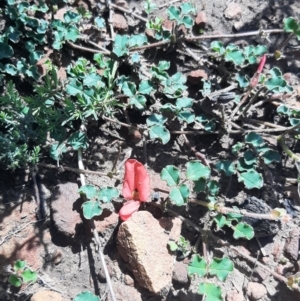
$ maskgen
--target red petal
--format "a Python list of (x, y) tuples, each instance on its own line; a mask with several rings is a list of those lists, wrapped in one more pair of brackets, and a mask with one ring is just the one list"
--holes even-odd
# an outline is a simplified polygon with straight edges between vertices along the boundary
[(138, 201), (129, 201), (125, 203), (124, 203), (123, 207), (120, 209), (119, 214), (121, 220), (124, 221), (128, 220), (134, 212), (137, 212), (140, 206), (140, 202)]
[(257, 71), (257, 73), (261, 73), (263, 69), (266, 62), (266, 55), (263, 55), (261, 58)]
[(148, 173), (144, 165), (139, 162), (137, 162), (136, 167), (136, 187), (138, 192), (139, 200), (139, 201), (144, 202), (145, 202), (149, 199), (150, 195), (150, 178)]
[(132, 200), (133, 198), (133, 193), (136, 188), (135, 185), (135, 165), (137, 161), (134, 159), (130, 159), (126, 161), (125, 166), (125, 172), (123, 186), (122, 194), (125, 199)]

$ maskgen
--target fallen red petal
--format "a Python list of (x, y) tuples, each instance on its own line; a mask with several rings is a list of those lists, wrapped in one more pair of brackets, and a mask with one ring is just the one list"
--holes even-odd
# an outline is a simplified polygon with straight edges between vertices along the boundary
[(128, 220), (130, 218), (133, 213), (137, 212), (140, 206), (140, 202), (138, 201), (129, 201), (125, 203), (124, 203), (123, 207), (120, 209), (119, 214), (121, 220), (124, 221)]

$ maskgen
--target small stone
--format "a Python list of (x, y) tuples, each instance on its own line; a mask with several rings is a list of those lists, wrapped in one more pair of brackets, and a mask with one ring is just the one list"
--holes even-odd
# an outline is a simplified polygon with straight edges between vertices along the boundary
[(128, 24), (126, 18), (121, 14), (115, 13), (114, 15), (113, 13), (112, 21), (113, 27), (118, 30), (125, 31), (128, 29)]
[(254, 272), (252, 278), (252, 280), (260, 282), (264, 280), (268, 277), (269, 273), (264, 269), (260, 267), (257, 267)]
[(208, 75), (206, 71), (203, 69), (200, 69), (192, 71), (188, 74), (187, 80), (192, 84), (200, 84), (202, 79), (206, 80), (208, 79)]
[[(106, 278), (105, 272), (103, 267), (101, 267), (98, 272), (98, 275), (100, 282), (105, 283), (107, 281)], [(105, 262), (106, 260), (106, 265), (109, 276), (112, 278), (114, 273), (113, 270), (112, 264), (113, 265), (111, 261), (106, 259)]]
[(167, 19), (163, 21), (162, 26), (165, 30), (172, 32), (174, 24), (175, 24), (174, 21), (168, 20)]
[(55, 19), (59, 20), (64, 21), (64, 17), (65, 13), (69, 10), (66, 8), (62, 8), (60, 9), (55, 13), (54, 18)]
[(124, 278), (124, 283), (129, 286), (133, 286), (132, 287), (134, 286), (134, 281), (132, 277), (127, 274), (126, 274)]
[(239, 4), (232, 2), (228, 4), (226, 9), (224, 13), (226, 18), (232, 20), (239, 20), (241, 18), (242, 14), (241, 6)]
[(168, 217), (163, 217), (159, 219), (160, 226), (164, 228), (168, 233), (169, 231), (169, 240), (176, 242), (179, 240), (181, 232), (182, 226), (182, 222), (179, 218), (175, 217), (172, 218)]
[(57, 292), (52, 291), (48, 290), (44, 290), (42, 291), (41, 291), (34, 293), (31, 297), (30, 301), (62, 301), (64, 300), (62, 296)]
[(239, 31), (244, 25), (245, 24), (241, 21), (237, 21), (239, 22), (235, 22), (233, 26), (236, 31)]
[(181, 262), (176, 262), (174, 267), (172, 280), (177, 283), (182, 285), (186, 285), (189, 281), (187, 271), (187, 265)]
[(273, 246), (272, 255), (274, 256), (274, 260), (276, 263), (279, 259), (281, 255), (282, 251), (282, 247), (281, 243), (277, 242), (276, 243), (275, 242)]
[[(134, 301), (142, 301), (141, 293), (134, 287), (118, 283), (119, 284), (113, 284), (113, 289), (117, 301), (123, 301), (127, 300)], [(112, 301), (111, 296), (112, 295), (108, 294), (107, 301)]]
[(238, 292), (238, 291), (234, 289), (230, 291), (226, 294), (226, 301), (244, 301), (244, 297), (242, 292)]
[(286, 243), (284, 249), (284, 250), (287, 254), (290, 257), (297, 262), (299, 249), (300, 230), (300, 229), (296, 228), (294, 229), (290, 231), (288, 239), (287, 238)]
[(53, 263), (56, 265), (59, 265), (57, 264), (61, 263), (63, 256), (61, 252), (61, 251), (58, 250), (55, 255), (53, 259)]
[[(106, 229), (115, 229), (115, 228), (119, 221), (119, 216), (117, 213), (109, 211), (110, 210), (104, 209), (102, 215), (99, 217), (94, 218), (95, 227), (98, 233), (104, 233)], [(103, 214), (106, 213), (105, 215)]]
[(284, 275), (290, 271), (294, 268), (294, 265), (292, 263), (289, 263), (285, 264), (279, 264), (276, 268), (276, 272), (281, 275)]
[(267, 293), (266, 287), (263, 284), (255, 282), (249, 282), (247, 286), (247, 294), (251, 300), (259, 300), (264, 297)]
[(206, 24), (207, 22), (207, 17), (204, 11), (200, 11), (202, 12), (199, 12), (195, 20), (195, 24), (199, 26), (202, 26)]

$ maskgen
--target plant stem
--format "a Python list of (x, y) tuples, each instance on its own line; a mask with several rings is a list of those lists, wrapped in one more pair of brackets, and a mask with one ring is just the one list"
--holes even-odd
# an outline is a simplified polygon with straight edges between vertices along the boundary
[(281, 52), (289, 42), (294, 36), (294, 33), (290, 33), (288, 37), (284, 40), (277, 50), (278, 51), (280, 51)]
[(77, 45), (69, 41), (67, 41), (67, 45), (68, 44), (72, 47), (76, 49), (77, 49), (93, 53), (99, 53), (108, 54), (105, 52), (101, 51), (97, 49), (88, 48), (83, 46)]
[(131, 15), (140, 20), (146, 23), (147, 21), (148, 23), (148, 20), (136, 14), (129, 10), (124, 8), (111, 3), (110, 2), (110, 7), (112, 7), (116, 9), (125, 13), (131, 14)]

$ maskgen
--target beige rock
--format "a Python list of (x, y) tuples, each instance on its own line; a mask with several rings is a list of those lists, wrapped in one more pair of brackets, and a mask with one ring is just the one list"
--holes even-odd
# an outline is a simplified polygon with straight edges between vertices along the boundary
[(170, 286), (172, 277), (173, 263), (173, 257), (168, 253), (167, 245), (169, 237), (156, 219), (147, 211), (140, 211), (133, 214), (131, 218), (125, 222), (120, 226), (117, 238), (119, 244), (118, 249), (122, 257), (129, 265), (134, 275), (136, 281), (143, 287), (154, 293), (159, 293), (165, 288)]
[(290, 257), (297, 262), (299, 249), (300, 230), (300, 229), (296, 228), (294, 229), (290, 231), (288, 239), (287, 238), (286, 243), (284, 249), (284, 250), (287, 254)]
[(207, 23), (207, 17), (204, 11), (202, 11), (198, 13), (196, 18), (195, 20), (195, 24), (199, 26), (204, 25)]
[(48, 290), (42, 290), (44, 291), (40, 291), (32, 295), (30, 301), (62, 301), (64, 300), (62, 296), (57, 292), (52, 291)]
[[(135, 301), (142, 301), (142, 298), (140, 292), (139, 293), (135, 287), (134, 287), (122, 284), (113, 285), (113, 288), (115, 295), (117, 301), (128, 301), (126, 300)], [(110, 294), (108, 294), (108, 298), (107, 299), (108, 301), (112, 301)]]
[(169, 231), (169, 240), (176, 242), (179, 240), (181, 232), (182, 225), (182, 221), (178, 218), (177, 217), (171, 218), (166, 218), (164, 217), (159, 219), (160, 226), (164, 228), (168, 233)]
[(203, 69), (200, 69), (192, 71), (188, 74), (188, 81), (193, 84), (199, 84), (201, 83), (201, 79), (205, 79), (206, 80), (208, 79), (208, 75), (206, 71)]
[(226, 301), (244, 301), (244, 299), (243, 292), (238, 292), (238, 291), (234, 289), (230, 291), (226, 294)]
[(241, 6), (239, 4), (232, 2), (230, 2), (227, 6), (227, 7), (224, 13), (226, 18), (232, 20), (239, 20), (241, 17), (242, 13)]
[(266, 287), (263, 284), (255, 282), (249, 282), (247, 286), (247, 294), (250, 298), (252, 300), (259, 300), (263, 298), (267, 293)]
[(180, 283), (178, 284), (184, 285), (188, 283), (189, 281), (187, 271), (187, 265), (182, 262), (176, 262), (174, 268), (172, 280), (175, 282)]
[(128, 24), (126, 19), (122, 14), (116, 13), (114, 15), (113, 13), (112, 21), (113, 27), (118, 30), (125, 31), (128, 29)]

